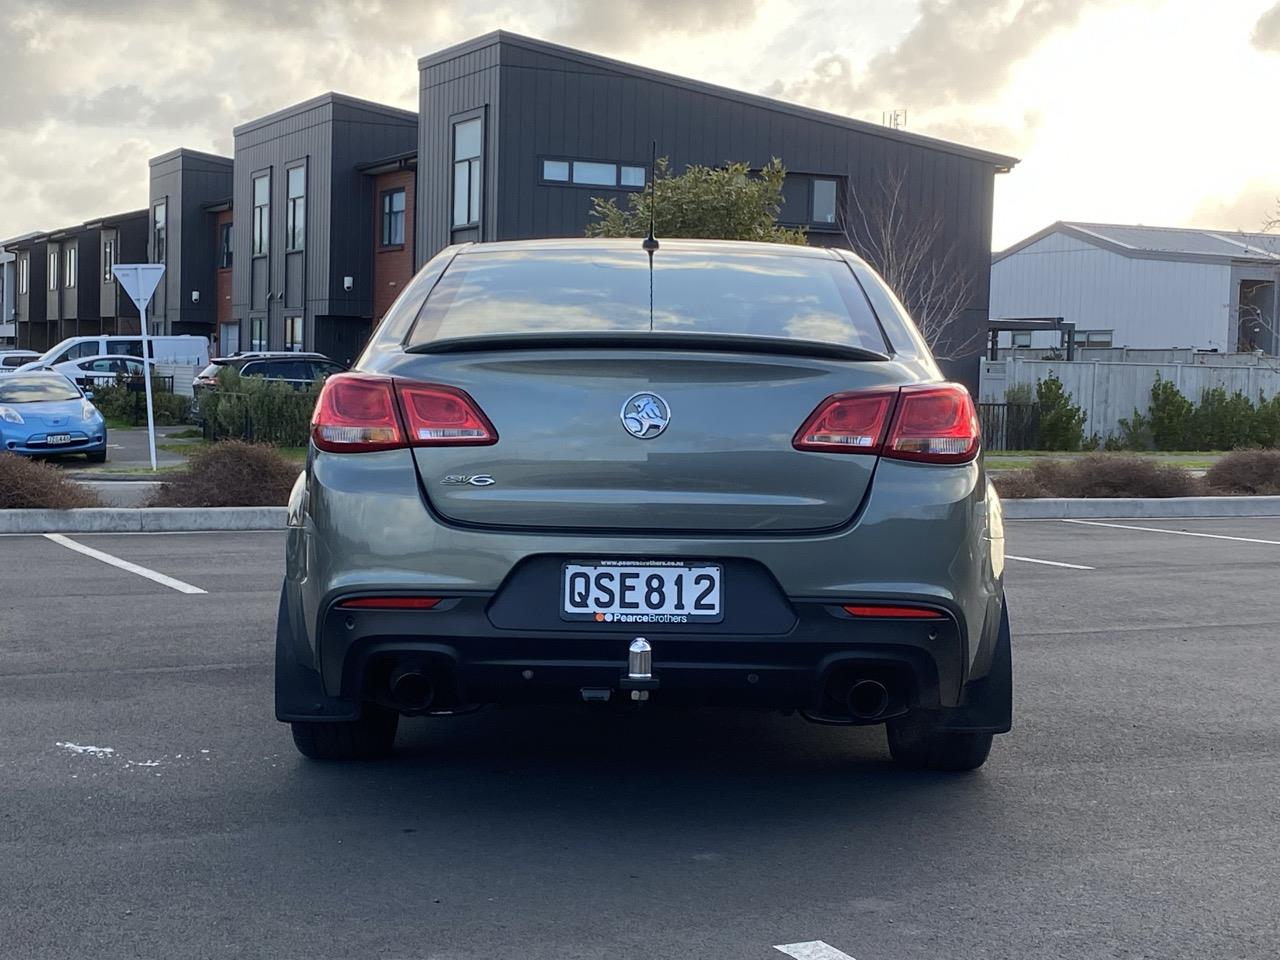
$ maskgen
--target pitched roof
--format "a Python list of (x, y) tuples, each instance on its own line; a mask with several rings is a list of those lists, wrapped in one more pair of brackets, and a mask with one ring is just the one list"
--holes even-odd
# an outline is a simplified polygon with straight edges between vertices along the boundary
[(998, 262), (1052, 234), (1064, 234), (1130, 258), (1143, 259), (1178, 260), (1193, 262), (1247, 262), (1280, 263), (1280, 234), (1254, 233), (1193, 228), (1158, 227), (1066, 221), (1059, 221), (993, 255), (993, 262)]
[(789, 102), (716, 85), (601, 56), (585, 51), (502, 30), (497, 30), (419, 58), (419, 69), (448, 61), (475, 50), (498, 45), (511, 45), (577, 62), (586, 67), (638, 77), (752, 106), (846, 128), (885, 139), (908, 143), (989, 163), (1001, 170), (1008, 170), (1019, 162), (1017, 158), (811, 108)]

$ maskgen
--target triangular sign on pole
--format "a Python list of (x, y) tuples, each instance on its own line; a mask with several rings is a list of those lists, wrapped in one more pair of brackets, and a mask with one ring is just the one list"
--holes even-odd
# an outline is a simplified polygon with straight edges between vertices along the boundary
[(141, 314), (145, 314), (148, 305), (165, 271), (164, 264), (114, 264), (113, 269), (114, 275), (126, 292), (137, 306)]
[(136, 305), (139, 311), (144, 369), (143, 375), (147, 412), (149, 449), (151, 466), (154, 472), (157, 468), (153, 397), (152, 399), (153, 353), (150, 346), (147, 325), (147, 308), (165, 270), (165, 264), (114, 264), (113, 269), (115, 277)]

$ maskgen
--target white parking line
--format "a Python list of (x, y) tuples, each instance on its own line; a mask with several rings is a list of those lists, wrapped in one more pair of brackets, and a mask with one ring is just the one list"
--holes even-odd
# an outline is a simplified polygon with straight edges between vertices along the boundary
[(822, 941), (811, 941), (784, 945), (774, 945), (775, 949), (798, 960), (854, 960), (854, 958)]
[(1014, 560), (1031, 563), (1078, 570), (1094, 570), (1094, 567), (1077, 564), (1026, 557), (1008, 554), (1006, 552), (1005, 557), (1009, 560)]
[(1252, 538), (1178, 530), (1171, 530), (1126, 524), (1070, 519), (1064, 519), (1060, 522), (1111, 528), (1213, 539), (1271, 545), (1280, 545), (1280, 541), (1274, 540)]
[(185, 594), (206, 594), (205, 590), (184, 582), (79, 543), (63, 535), (51, 533), (42, 535), (47, 539), (77, 552), (118, 568), (135, 574)]

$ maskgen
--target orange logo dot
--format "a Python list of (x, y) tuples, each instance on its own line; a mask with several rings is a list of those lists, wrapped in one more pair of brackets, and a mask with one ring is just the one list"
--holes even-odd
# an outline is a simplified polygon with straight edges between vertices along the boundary
[(596, 622), (604, 622), (604, 614), (599, 612), (598, 611), (595, 615)]

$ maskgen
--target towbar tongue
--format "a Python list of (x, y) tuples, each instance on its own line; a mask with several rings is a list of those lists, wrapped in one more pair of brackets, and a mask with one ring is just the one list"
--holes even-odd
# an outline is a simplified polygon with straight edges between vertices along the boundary
[(652, 675), (652, 647), (644, 637), (636, 637), (629, 645), (627, 673), (620, 683), (621, 688), (631, 690), (631, 700), (642, 701), (648, 700), (650, 690), (657, 688), (658, 682)]

